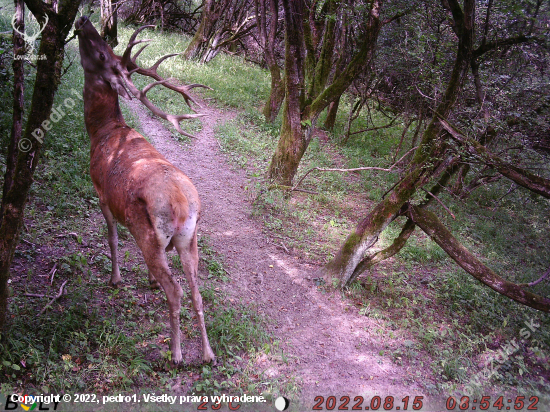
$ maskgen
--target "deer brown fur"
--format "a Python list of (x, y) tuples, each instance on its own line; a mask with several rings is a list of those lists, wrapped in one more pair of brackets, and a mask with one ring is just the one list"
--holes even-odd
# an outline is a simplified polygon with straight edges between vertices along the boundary
[[(167, 114), (154, 107), (145, 95), (152, 86), (163, 85), (181, 93), (187, 102), (193, 101), (187, 93), (189, 89), (201, 85), (183, 86), (172, 85), (158, 75), (155, 70), (164, 57), (150, 69), (141, 69), (135, 62), (137, 55), (130, 59), (131, 48), (138, 43), (135, 39), (141, 27), (132, 37), (123, 57), (116, 56), (86, 17), (82, 17), (75, 23), (75, 31), (78, 35), (82, 65), (85, 73), (84, 100), (85, 123), (91, 142), (90, 174), (99, 198), (100, 207), (107, 223), (112, 265), (111, 285), (116, 286), (122, 281), (117, 260), (117, 246), (118, 242), (116, 222), (126, 226), (135, 239), (142, 252), (149, 271), (149, 279), (152, 286), (161, 286), (166, 293), (170, 314), (172, 363), (177, 364), (182, 362), (180, 335), (180, 301), (184, 291), (172, 276), (168, 264), (166, 251), (176, 247), (191, 291), (192, 301), (197, 317), (202, 336), (203, 361), (214, 361), (215, 357), (208, 340), (204, 319), (202, 299), (199, 292), (197, 279), (198, 265), (197, 224), (200, 214), (200, 200), (196, 189), (187, 176), (169, 162), (140, 134), (125, 123), (119, 107), (118, 94), (130, 99), (129, 91), (156, 114), (170, 121), (181, 133), (179, 122), (183, 119), (200, 116), (196, 114), (175, 116)], [(135, 71), (159, 80), (141, 91), (136, 88), (130, 78)]]

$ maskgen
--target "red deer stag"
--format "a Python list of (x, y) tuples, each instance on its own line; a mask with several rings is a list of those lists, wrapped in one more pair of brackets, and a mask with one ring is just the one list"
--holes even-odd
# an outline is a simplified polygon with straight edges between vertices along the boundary
[[(181, 130), (179, 122), (184, 119), (201, 116), (200, 114), (174, 115), (166, 114), (150, 102), (146, 96), (147, 91), (159, 84), (181, 93), (188, 105), (194, 100), (188, 94), (189, 89), (202, 85), (177, 86), (157, 75), (157, 68), (162, 61), (171, 55), (163, 56), (149, 69), (143, 69), (136, 64), (136, 58), (145, 46), (131, 58), (132, 46), (148, 40), (135, 40), (138, 34), (145, 26), (138, 29), (132, 36), (122, 57), (115, 55), (109, 45), (103, 40), (87, 17), (81, 17), (75, 24), (75, 32), (78, 36), (81, 61), (85, 75), (84, 94), (84, 109), (86, 128), (91, 141), (90, 171), (93, 183), (98, 195), (101, 209), (107, 223), (112, 263), (112, 275), (109, 283), (114, 286), (122, 281), (117, 260), (117, 221), (128, 228), (142, 252), (149, 271), (149, 279), (152, 286), (161, 286), (166, 294), (170, 313), (172, 362), (176, 365), (182, 362), (180, 335), (180, 301), (183, 294), (182, 288), (172, 276), (167, 262), (166, 251), (176, 247), (191, 291), (192, 301), (201, 328), (203, 357), (204, 362), (216, 361), (209, 343), (204, 320), (202, 299), (198, 289), (197, 276), (198, 266), (197, 223), (200, 211), (200, 203), (197, 191), (187, 176), (169, 162), (140, 134), (125, 123), (118, 102), (118, 95), (131, 99), (128, 90), (156, 115), (170, 121), (181, 134), (189, 135)], [(140, 90), (132, 83), (131, 76), (134, 72), (151, 77), (157, 81)]]

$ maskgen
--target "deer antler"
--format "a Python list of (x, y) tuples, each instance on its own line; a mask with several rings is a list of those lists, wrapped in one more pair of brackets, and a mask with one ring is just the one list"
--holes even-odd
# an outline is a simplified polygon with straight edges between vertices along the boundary
[(157, 107), (146, 97), (146, 93), (152, 88), (160, 84), (167, 86), (168, 80), (164, 79), (147, 85), (143, 90), (139, 90), (133, 83), (130, 78), (131, 73), (123, 73), (123, 78), (130, 92), (137, 98), (152, 112), (156, 115), (166, 120), (170, 121), (176, 130), (183, 135), (193, 138), (196, 137), (182, 130), (179, 123), (180, 122), (185, 119), (195, 118), (205, 116), (205, 114), (194, 114), (174, 115), (168, 114)]
[[(133, 57), (131, 55), (133, 47), (138, 44), (151, 41), (151, 39), (136, 40), (138, 34), (145, 28), (156, 27), (153, 25), (145, 25), (137, 29), (130, 38), (127, 46), (121, 60), (121, 66), (129, 73), (124, 78), (127, 85), (132, 84), (137, 91), (131, 80), (130, 76), (135, 73), (150, 77), (158, 81), (146, 87), (142, 92), (142, 96), (145, 97), (145, 93), (153, 87), (160, 84), (168, 88), (181, 94), (189, 108), (196, 113), (196, 110), (192, 107), (191, 102), (201, 108), (203, 107), (195, 100), (194, 100), (188, 92), (194, 88), (200, 87), (212, 90), (210, 87), (200, 84), (193, 84), (181, 86), (176, 85), (163, 78), (158, 74), (157, 69), (164, 60), (179, 55), (178, 53), (168, 54), (161, 57), (148, 69), (137, 66), (136, 59), (148, 45), (147, 43), (137, 51)], [(145, 103), (140, 96), (139, 98), (144, 104), (152, 110), (148, 105), (151, 102)], [(179, 125), (175, 128), (185, 135), (189, 136), (179, 130)], [(136, 97), (139, 97), (133, 91), (129, 88)]]

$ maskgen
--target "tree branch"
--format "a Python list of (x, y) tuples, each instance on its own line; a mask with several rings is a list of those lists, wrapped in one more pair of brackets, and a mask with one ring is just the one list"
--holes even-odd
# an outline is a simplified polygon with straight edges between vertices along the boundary
[(520, 36), (505, 39), (501, 39), (491, 42), (480, 45), (478, 48), (474, 49), (472, 58), (476, 59), (487, 52), (503, 46), (509, 46), (524, 43), (531, 41), (544, 41), (535, 36), (525, 35), (518, 35)]
[(61, 286), (58, 293), (41, 311), (38, 315), (38, 317), (42, 315), (47, 309), (49, 307), (58, 299), (63, 295), (63, 290), (68, 280), (65, 280)]
[(522, 289), (521, 285), (515, 284), (504, 279), (499, 276), (480, 261), (460, 243), (453, 236), (443, 225), (434, 213), (418, 207), (410, 205), (408, 213), (410, 218), (429, 236), (460, 266), (467, 272), (484, 284), (501, 294), (516, 301), (532, 308), (546, 312), (550, 312), (550, 299), (524, 290)]
[(391, 172), (408, 154), (417, 149), (417, 147), (411, 149), (401, 157), (401, 158), (388, 168), (376, 167), (364, 167), (348, 169), (334, 168), (325, 168), (315, 167), (307, 171), (304, 175), (291, 189), (292, 192), (298, 190), (297, 188), (301, 183), (311, 172), (315, 171), (328, 172), (326, 171), (341, 172), (354, 172), (370, 170), (374, 170), (387, 172)]
[(396, 117), (392, 119), (391, 122), (383, 126), (380, 126), (356, 131), (349, 133), (350, 136), (356, 134), (365, 132), (378, 130), (388, 128), (392, 126), (397, 119), (399, 117)]
[(482, 145), (473, 139), (467, 137), (449, 124), (446, 120), (440, 118), (439, 122), (451, 136), (461, 143), (466, 146), (470, 153), (481, 159), (485, 163), (493, 167), (504, 176), (522, 186), (546, 198), (550, 199), (550, 180), (534, 174), (526, 170), (509, 164), (499, 157), (491, 153)]
[(523, 287), (532, 287), (536, 285), (542, 281), (550, 276), (550, 267), (540, 278), (535, 281), (518, 285), (518, 286)]
[(454, 219), (456, 219), (455, 215), (454, 215), (448, 207), (435, 195), (429, 191), (423, 188), (421, 188), (421, 189), (437, 201), (452, 217)]

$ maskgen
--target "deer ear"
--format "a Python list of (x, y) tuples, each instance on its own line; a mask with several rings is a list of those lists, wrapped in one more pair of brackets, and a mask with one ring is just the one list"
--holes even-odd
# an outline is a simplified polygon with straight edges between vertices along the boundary
[(115, 81), (111, 81), (109, 82), (113, 90), (117, 91), (118, 94), (128, 100), (130, 100), (132, 99), (130, 95), (126, 89), (123, 85)]

